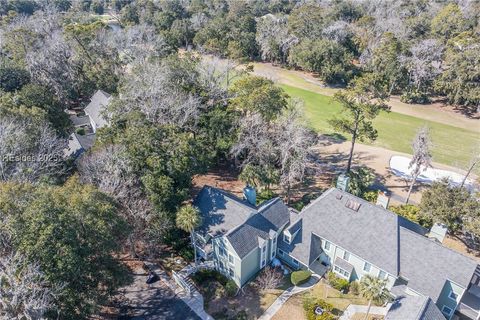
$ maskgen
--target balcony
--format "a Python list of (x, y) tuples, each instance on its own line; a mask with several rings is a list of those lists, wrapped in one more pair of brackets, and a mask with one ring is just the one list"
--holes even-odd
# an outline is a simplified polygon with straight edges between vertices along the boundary
[(479, 319), (480, 311), (480, 298), (472, 293), (470, 288), (465, 294), (464, 294), (457, 308), (457, 312), (469, 318), (474, 320)]

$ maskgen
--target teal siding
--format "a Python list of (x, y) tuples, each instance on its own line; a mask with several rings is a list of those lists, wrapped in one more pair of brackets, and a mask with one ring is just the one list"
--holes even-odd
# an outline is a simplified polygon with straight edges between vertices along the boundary
[[(444, 285), (440, 295), (436, 303), (439, 309), (442, 310), (443, 306), (447, 306), (449, 308), (454, 311), (456, 309), (458, 302), (463, 294), (464, 290), (464, 288), (452, 282), (448, 281), (446, 281)], [(453, 291), (457, 296), (457, 301), (455, 301), (449, 297), (451, 291)], [(453, 316), (453, 311), (452, 314)]]

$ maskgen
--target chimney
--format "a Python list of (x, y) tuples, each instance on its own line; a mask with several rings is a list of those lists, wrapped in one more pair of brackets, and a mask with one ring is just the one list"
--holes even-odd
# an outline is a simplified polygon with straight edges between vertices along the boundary
[(346, 173), (343, 173), (338, 176), (336, 186), (337, 188), (343, 191), (348, 192), (348, 186), (350, 178)]
[(254, 206), (256, 206), (256, 192), (255, 188), (248, 185), (247, 184), (243, 190), (244, 197), (247, 201), (249, 203)]
[(390, 200), (390, 196), (387, 191), (383, 191), (379, 190), (377, 198), (376, 205), (378, 205), (384, 208), (384, 209), (388, 209), (389, 202)]
[(428, 233), (428, 238), (435, 239), (442, 243), (445, 237), (448, 230), (447, 226), (444, 224), (439, 223), (435, 223), (430, 230), (429, 235)]

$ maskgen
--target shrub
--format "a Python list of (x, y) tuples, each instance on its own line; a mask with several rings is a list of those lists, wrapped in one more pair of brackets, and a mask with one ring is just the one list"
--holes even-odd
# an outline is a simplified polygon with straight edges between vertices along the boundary
[(370, 190), (371, 191), (367, 191), (362, 194), (362, 198), (372, 203), (376, 203), (378, 196), (378, 191)]
[(419, 224), (424, 227), (428, 229), (433, 225), (433, 223), (432, 219), (425, 216), (421, 214), (420, 209), (419, 207), (414, 205), (409, 204), (405, 204), (407, 205), (392, 206), (388, 209), (395, 213), (409, 220)]
[(78, 128), (77, 130), (76, 128), (76, 133), (83, 136), (84, 134), (85, 136), (85, 129), (83, 128)]
[(257, 194), (257, 204), (259, 204), (263, 202), (271, 199), (277, 197), (275, 196), (279, 196), (271, 190), (267, 189), (264, 189)]
[(228, 280), (228, 281), (225, 286), (225, 289), (228, 296), (233, 296), (237, 293), (238, 289), (237, 285), (236, 284), (233, 280)]
[(202, 284), (208, 281), (215, 281), (219, 282), (222, 286), (226, 286), (228, 281), (228, 278), (227, 278), (216, 270), (201, 270), (192, 275), (192, 279), (198, 284)]
[(411, 104), (413, 103), (422, 104), (426, 104), (430, 102), (430, 100), (427, 94), (423, 92), (420, 92), (416, 90), (411, 90), (413, 91), (408, 91), (404, 92), (401, 96), (401, 100), (402, 102)]
[(356, 295), (360, 294), (359, 293), (359, 283), (358, 281), (354, 281), (350, 283), (349, 288), (349, 293)]
[(331, 286), (337, 290), (344, 292), (349, 288), (349, 281), (345, 279), (335, 276), (337, 275), (333, 272), (329, 272), (327, 276), (328, 281)]
[(181, 257), (187, 261), (193, 261), (194, 259), (194, 253), (192, 248), (185, 247), (181, 249), (180, 248), (179, 254)]
[[(331, 312), (334, 306), (321, 299), (316, 299), (310, 296), (306, 296), (303, 300), (303, 307), (306, 314), (308, 320), (331, 320), (336, 319)], [(320, 315), (315, 314), (315, 309), (319, 306), (325, 312)]]
[(291, 277), (291, 281), (293, 285), (299, 285), (305, 282), (310, 278), (312, 274), (310, 271), (306, 270), (298, 270), (300, 271), (296, 271), (292, 272)]

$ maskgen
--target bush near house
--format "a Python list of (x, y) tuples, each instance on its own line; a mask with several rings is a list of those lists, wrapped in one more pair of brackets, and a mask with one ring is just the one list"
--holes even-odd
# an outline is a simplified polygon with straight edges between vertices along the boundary
[(299, 285), (306, 282), (310, 278), (312, 274), (310, 271), (306, 270), (298, 270), (300, 271), (296, 271), (292, 272), (291, 277), (291, 281), (294, 286)]
[(214, 280), (218, 282), (223, 286), (226, 287), (229, 281), (228, 278), (223, 275), (217, 271), (215, 270), (199, 270), (199, 271), (192, 275), (191, 277), (194, 282), (200, 285), (201, 285), (208, 281)]
[(358, 281), (354, 281), (349, 284), (349, 293), (354, 295), (358, 295), (359, 293), (359, 283)]
[[(334, 306), (321, 299), (316, 299), (311, 296), (305, 296), (303, 299), (303, 306), (306, 316), (307, 320), (332, 320), (336, 318), (331, 312)], [(319, 307), (323, 310), (323, 314), (318, 314), (314, 311)]]
[(350, 284), (348, 280), (338, 277), (334, 272), (330, 271), (327, 276), (328, 281), (331, 286), (337, 290), (344, 292), (348, 289)]
[(228, 280), (228, 281), (225, 286), (225, 288), (227, 295), (231, 297), (233, 296), (237, 293), (238, 289), (237, 285), (236, 284), (233, 280)]

